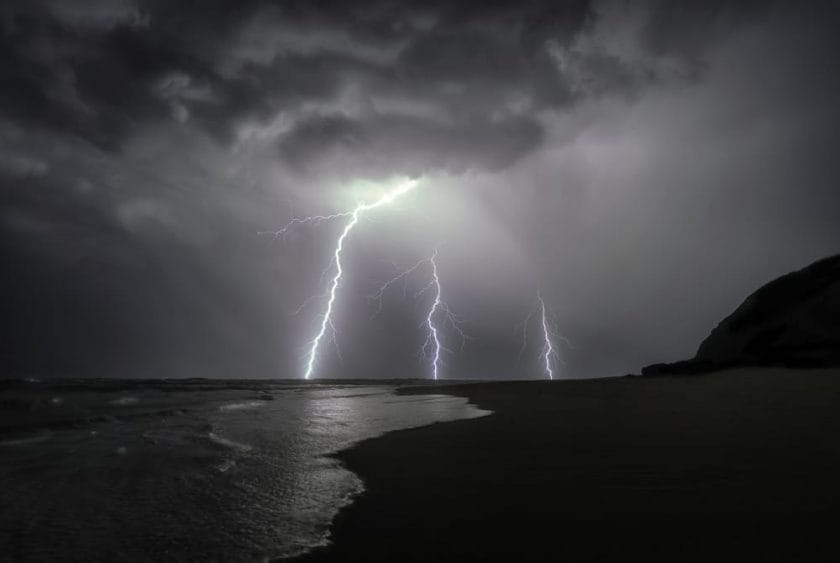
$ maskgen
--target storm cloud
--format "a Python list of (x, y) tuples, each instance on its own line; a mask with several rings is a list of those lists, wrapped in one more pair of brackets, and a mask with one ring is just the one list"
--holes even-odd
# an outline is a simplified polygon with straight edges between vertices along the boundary
[(8, 335), (1, 348), (8, 375), (296, 377), (318, 307), (292, 314), (318, 287), (338, 224), (301, 229), (282, 242), (256, 233), (277, 228), (294, 216), (342, 212), (352, 201), (345, 188), (356, 179), (382, 180), (399, 174), (425, 178), (427, 186), (412, 204), (365, 225), (355, 240), (339, 325), (344, 364), (329, 350), (321, 368), (324, 376), (423, 376), (426, 368), (412, 356), (424, 336), (417, 326), (425, 305), (390, 295), (383, 314), (373, 319), (367, 295), (399, 265), (412, 265), (442, 241), (441, 270), (450, 305), (471, 320), (465, 352), (447, 359), (451, 377), (534, 377), (539, 366), (514, 365), (519, 344), (513, 329), (539, 290), (551, 302), (571, 346), (563, 349), (565, 375), (577, 377), (614, 374), (689, 355), (713, 325), (758, 284), (838, 249), (838, 143), (836, 11), (827, 3), (798, 7), (762, 2), (395, 2), (231, 1), (181, 2), (114, 0), (4, 2), (0, 15), (0, 223), (4, 263), (2, 312)]

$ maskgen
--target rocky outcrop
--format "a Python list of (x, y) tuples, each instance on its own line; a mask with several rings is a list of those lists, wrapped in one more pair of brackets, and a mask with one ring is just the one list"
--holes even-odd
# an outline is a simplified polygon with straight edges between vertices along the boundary
[(689, 374), (731, 367), (751, 366), (816, 367), (840, 367), (840, 254), (817, 262), (801, 270), (787, 274), (767, 284), (752, 294), (731, 314), (722, 321), (701, 344), (694, 359), (668, 364), (655, 364), (642, 369), (642, 375)]

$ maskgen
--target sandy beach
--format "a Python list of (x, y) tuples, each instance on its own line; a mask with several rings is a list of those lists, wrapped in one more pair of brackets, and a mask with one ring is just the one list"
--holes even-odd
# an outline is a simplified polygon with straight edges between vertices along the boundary
[(606, 561), (640, 557), (645, 561), (769, 560), (778, 561), (829, 560), (839, 552), (831, 525), (840, 506), (840, 415), (840, 370), (808, 370), (742, 369), (695, 376), (643, 378), (634, 377), (581, 381), (481, 383), (406, 389), (403, 393), (444, 393), (464, 396), (481, 408), (495, 411), (491, 416), (400, 431), (361, 443), (337, 456), (365, 481), (366, 492), (340, 514), (333, 525), (333, 546), (303, 557), (303, 561), (453, 561), (525, 560)]

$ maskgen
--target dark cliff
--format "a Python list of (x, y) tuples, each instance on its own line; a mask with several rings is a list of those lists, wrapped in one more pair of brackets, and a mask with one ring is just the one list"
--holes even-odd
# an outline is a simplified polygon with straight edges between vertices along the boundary
[(722, 321), (701, 344), (694, 359), (668, 364), (655, 364), (642, 369), (642, 375), (657, 375), (695, 373), (731, 367), (752, 366), (815, 367), (840, 367), (840, 254), (817, 262), (801, 270), (787, 274), (765, 285), (752, 294), (731, 314)]

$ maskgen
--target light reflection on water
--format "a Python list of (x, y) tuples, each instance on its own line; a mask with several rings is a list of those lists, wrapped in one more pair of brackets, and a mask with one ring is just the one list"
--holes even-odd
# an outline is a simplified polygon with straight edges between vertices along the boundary
[(248, 389), (215, 389), (131, 390), (132, 401), (119, 401), (127, 393), (84, 388), (62, 393), (62, 402), (40, 401), (38, 394), (57, 396), (55, 390), (43, 388), (15, 390), (6, 404), (23, 406), (38, 404), (44, 423), (32, 419), (26, 431), (5, 432), (0, 440), (0, 475), (4, 484), (0, 493), (0, 544), (21, 558), (85, 558), (120, 560), (166, 559), (255, 560), (293, 554), (324, 542), (330, 521), (339, 508), (363, 488), (359, 479), (326, 454), (388, 431), (486, 414), (460, 398), (438, 395), (394, 396), (393, 387), (366, 385), (284, 385), (275, 383)]

